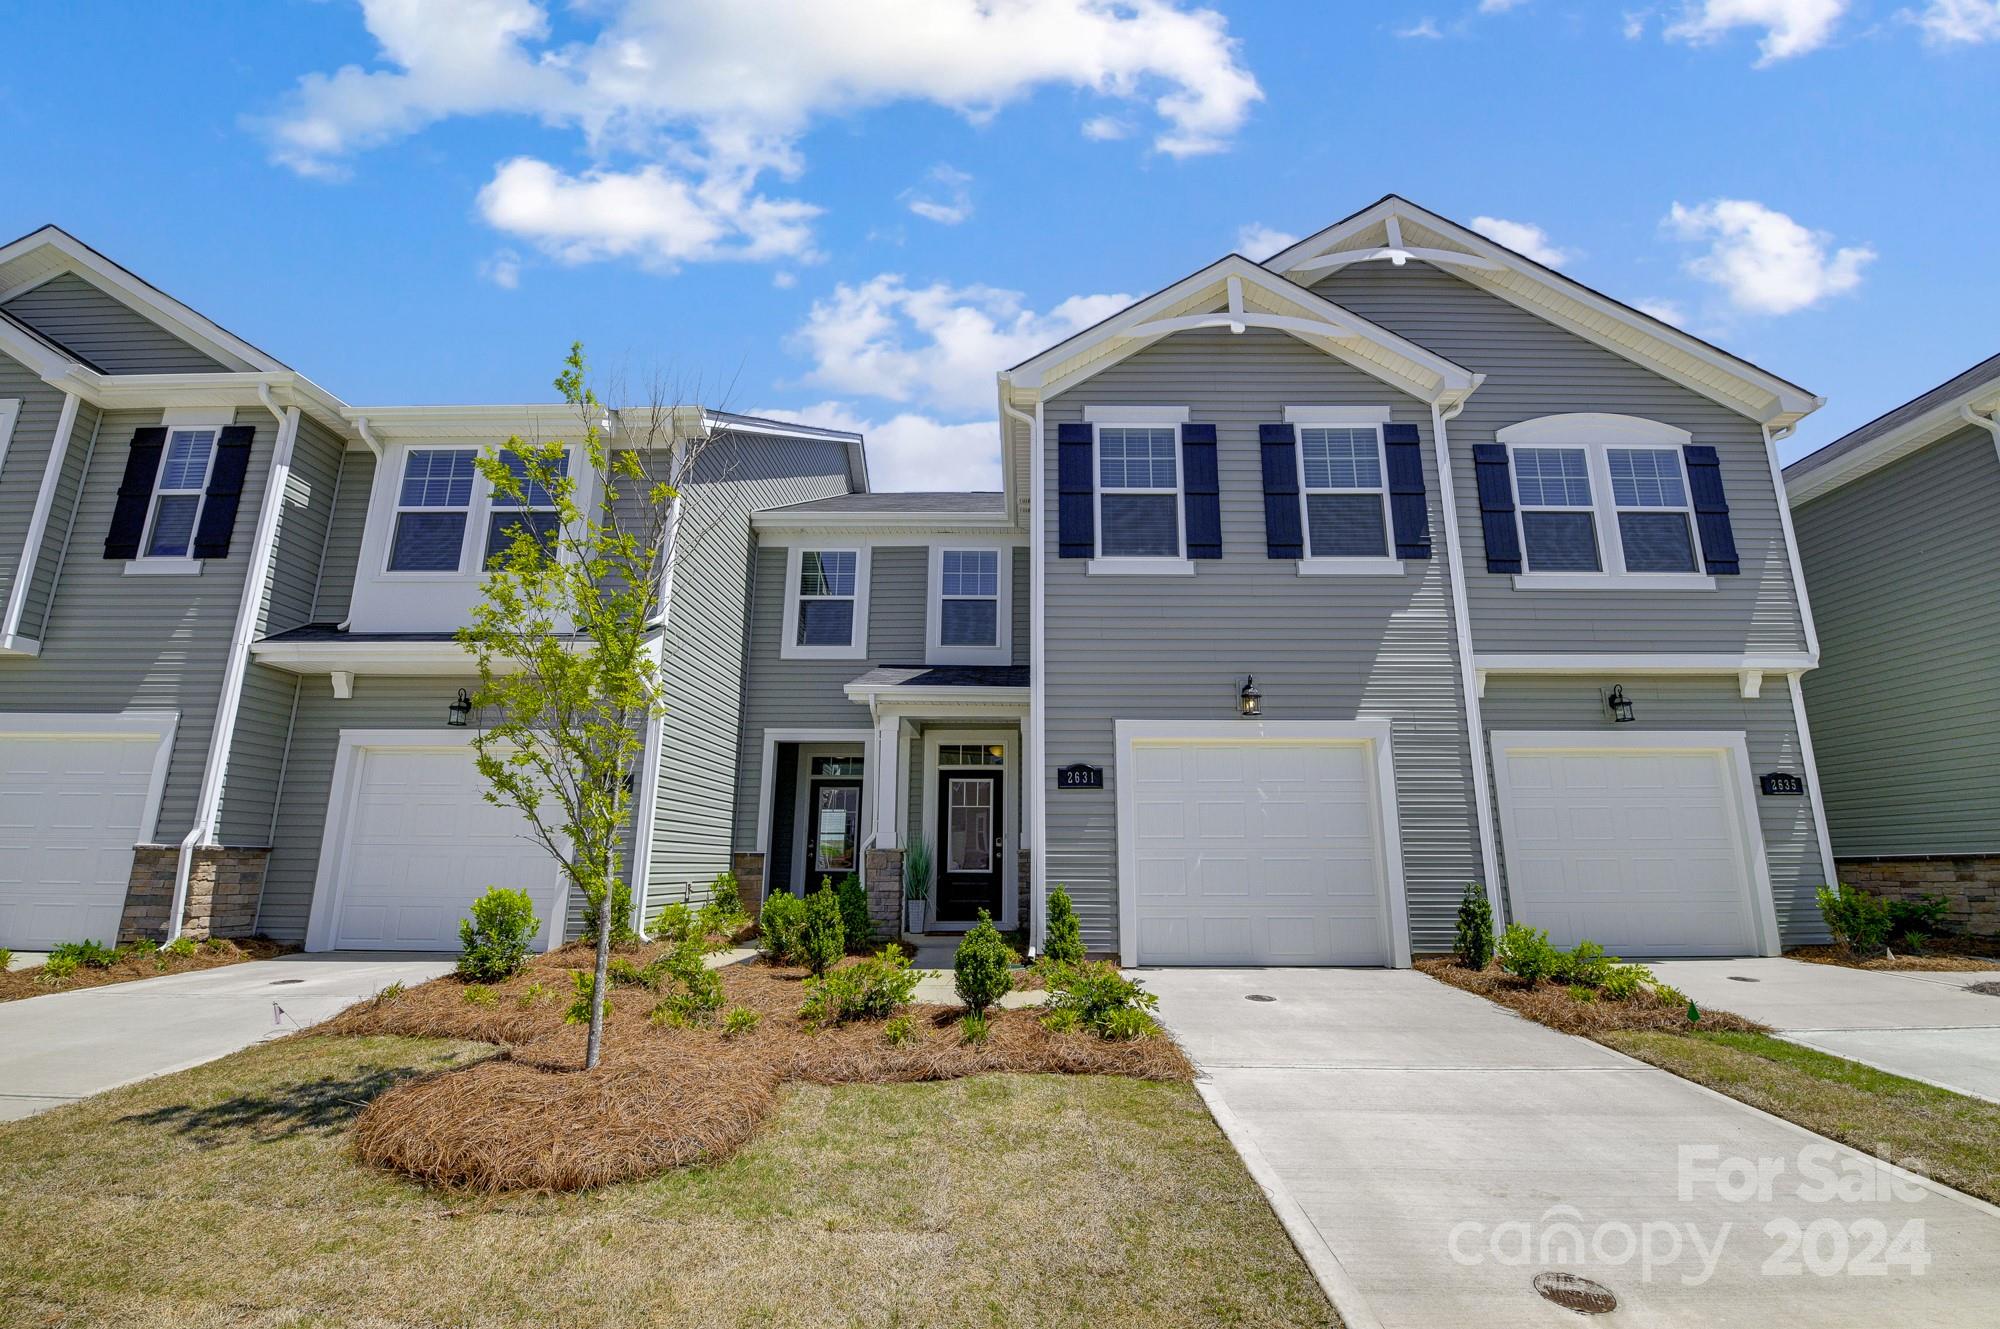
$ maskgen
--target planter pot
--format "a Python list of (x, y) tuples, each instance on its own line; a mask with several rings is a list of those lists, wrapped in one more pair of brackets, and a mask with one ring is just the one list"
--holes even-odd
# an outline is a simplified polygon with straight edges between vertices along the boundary
[(906, 899), (904, 914), (904, 931), (911, 933), (922, 933), (925, 923), (926, 901), (919, 899)]

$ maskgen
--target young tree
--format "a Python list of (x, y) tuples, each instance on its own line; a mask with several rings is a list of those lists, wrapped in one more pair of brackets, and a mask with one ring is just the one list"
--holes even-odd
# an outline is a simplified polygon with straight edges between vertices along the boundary
[(511, 541), (488, 561), (481, 600), (457, 638), (476, 659), (480, 684), (474, 703), (488, 719), (473, 742), (489, 802), (521, 812), (534, 842), (555, 859), (568, 882), (586, 900), (586, 926), (596, 934), (595, 974), (585, 1069), (600, 1063), (609, 954), (614, 940), (631, 935), (629, 887), (621, 881), (620, 839), (639, 779), (644, 730), (664, 709), (661, 625), (684, 491), (710, 442), (700, 410), (677, 407), (656, 389), (647, 408), (608, 413), (589, 383), (582, 346), (576, 343), (554, 384), (578, 414), (581, 436), (576, 443), (515, 438), (479, 457), (477, 467), (492, 485), (495, 516), (517, 510), (520, 519), (502, 530)]

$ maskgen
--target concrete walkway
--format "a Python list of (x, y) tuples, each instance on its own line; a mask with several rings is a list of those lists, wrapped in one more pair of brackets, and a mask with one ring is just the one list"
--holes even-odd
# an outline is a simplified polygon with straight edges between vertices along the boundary
[[(1595, 1323), (1636, 1326), (1848, 1326), (1989, 1324), (2000, 1290), (2000, 1210), (1879, 1166), (1871, 1159), (1587, 1041), (1558, 1034), (1412, 971), (1148, 970), (1140, 975), (1161, 998), (1161, 1016), (1202, 1068), (1201, 1090), (1350, 1327), (1576, 1326), (1577, 1316), (1538, 1296), (1531, 1280), (1548, 1271), (1582, 1274), (1612, 1290), (1621, 1308)], [(1853, 1176), (1849, 1198), (1815, 1198), (1817, 1171), (1839, 1176)], [(1918, 1233), (1926, 1267), (1911, 1268)]]
[(1974, 983), (2000, 981), (2000, 969), (1977, 972), (1884, 971), (1862, 970), (1776, 958), (1663, 961), (1650, 966), (1660, 978), (1688, 992), (1701, 1005), (1714, 1005), (1769, 1025), (1789, 1040), (1898, 1074), (2000, 1103), (2000, 997), (1964, 991)]
[(335, 952), (285, 957), (0, 1003), (0, 1121), (19, 1119), (130, 1082), (191, 1067), (319, 1021), (397, 981), (410, 986), (451, 971), (454, 957), (392, 953)]

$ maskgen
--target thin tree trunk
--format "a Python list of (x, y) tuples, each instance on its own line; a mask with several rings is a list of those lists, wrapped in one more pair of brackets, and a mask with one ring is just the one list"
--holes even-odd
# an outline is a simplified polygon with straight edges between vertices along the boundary
[(613, 879), (607, 874), (604, 881), (604, 892), (599, 912), (592, 1005), (587, 1044), (585, 1070), (596, 1069), (600, 1060), (608, 982), (608, 965), (613, 927), (612, 920), (615, 893)]

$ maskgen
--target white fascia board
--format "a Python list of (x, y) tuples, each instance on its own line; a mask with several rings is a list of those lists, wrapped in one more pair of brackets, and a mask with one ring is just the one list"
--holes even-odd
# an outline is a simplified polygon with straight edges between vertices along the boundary
[(83, 366), (21, 330), (10, 322), (0, 319), (0, 351), (28, 368), (43, 379), (51, 381), (65, 377), (73, 371), (82, 370)]
[(860, 686), (848, 684), (843, 691), (850, 701), (886, 710), (905, 710), (920, 709), (928, 712), (943, 709), (960, 712), (970, 709), (1014, 712), (1027, 710), (1030, 690), (1026, 687), (964, 687)]
[[(338, 672), (356, 675), (471, 676), (479, 672), (475, 658), (456, 642), (283, 642), (264, 641), (252, 644), (252, 656), (267, 665), (300, 675), (330, 675)], [(509, 672), (512, 663), (498, 656), (492, 663), (496, 672)]]
[(281, 406), (297, 405), (302, 413), (351, 442), (358, 437), (340, 400), (296, 371), (109, 375), (75, 366), (60, 376), (43, 376), (50, 385), (75, 393), (100, 409), (177, 409), (207, 407), (264, 408), (259, 388), (268, 388)]
[(995, 534), (1018, 533), (1025, 542), (1025, 533), (1005, 511), (988, 514), (897, 512), (790, 513), (780, 509), (752, 513), (752, 527), (761, 534), (780, 534), (790, 536), (879, 534), (894, 535), (929, 535), (978, 534), (987, 538)]
[(584, 419), (576, 409), (561, 403), (444, 406), (349, 406), (344, 412), (349, 420), (365, 417), (372, 432), (387, 439), (420, 439), (459, 436), (485, 438), (519, 435), (526, 437), (581, 437)]
[(1747, 671), (1774, 672), (1810, 671), (1819, 665), (1810, 654), (1731, 655), (1725, 654), (1476, 654), (1473, 661), (1475, 670), (1488, 674), (1549, 675), (1575, 675), (1600, 673), (1702, 675), (1736, 675)]
[(1806, 468), (1810, 455), (1784, 469), (1784, 483), (1788, 504), (1794, 508), (1861, 478), (1970, 426), (1962, 414), (1968, 409), (1984, 415), (2000, 408), (2000, 383), (1988, 382), (1944, 403), (1900, 427), (1886, 433), (1849, 452)]

